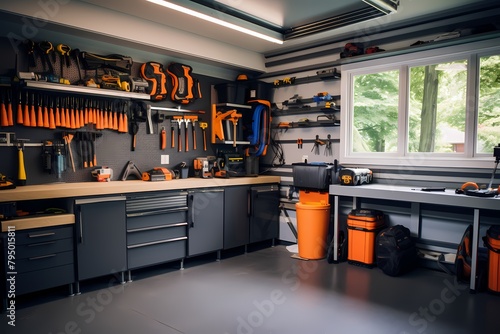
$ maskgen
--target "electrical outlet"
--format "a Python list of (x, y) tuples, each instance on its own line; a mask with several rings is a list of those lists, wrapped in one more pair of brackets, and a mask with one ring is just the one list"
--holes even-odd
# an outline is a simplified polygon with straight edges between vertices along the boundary
[(307, 162), (308, 158), (308, 155), (303, 155), (302, 158), (302, 162), (305, 162), (303, 163)]
[(169, 164), (169, 155), (161, 155), (161, 164)]

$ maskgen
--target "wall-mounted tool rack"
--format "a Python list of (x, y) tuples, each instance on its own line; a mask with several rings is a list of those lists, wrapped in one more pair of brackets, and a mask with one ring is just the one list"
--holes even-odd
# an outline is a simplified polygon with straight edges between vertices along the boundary
[[(231, 115), (226, 116), (229, 118), (223, 120), (218, 117), (222, 113), (228, 112), (235, 109), (235, 115), (241, 110), (251, 110), (253, 106), (246, 105), (242, 105), (230, 103), (220, 103), (212, 105), (211, 123), (212, 128), (211, 137), (211, 142), (214, 144), (223, 144), (242, 145), (247, 145), (251, 143), (249, 141), (245, 141), (237, 140), (237, 138), (233, 138), (233, 140), (229, 140), (218, 138), (217, 134), (223, 132), (223, 126), (222, 122), (229, 120), (231, 117)], [(237, 124), (235, 125), (234, 123), (239, 121), (234, 118), (232, 120), (234, 128), (233, 132), (235, 132)], [(233, 133), (233, 137), (235, 134)]]
[(63, 84), (53, 83), (42, 81), (34, 81), (26, 80), (22, 82), (22, 86), (29, 89), (37, 89), (55, 91), (79, 94), (98, 96), (105, 97), (111, 97), (132, 99), (143, 100), (150, 100), (150, 94), (123, 91), (82, 86), (68, 85)]

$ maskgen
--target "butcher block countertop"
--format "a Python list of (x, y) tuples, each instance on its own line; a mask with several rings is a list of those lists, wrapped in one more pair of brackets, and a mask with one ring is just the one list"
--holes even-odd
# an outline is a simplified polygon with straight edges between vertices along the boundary
[(15, 189), (3, 190), (0, 191), (0, 202), (5, 202), (29, 200), (82, 197), (89, 196), (111, 195), (153, 191), (178, 190), (189, 189), (243, 185), (255, 185), (280, 182), (280, 176), (259, 176), (257, 177), (219, 178), (211, 178), (207, 179), (199, 178), (195, 178), (177, 179), (169, 181), (159, 181), (155, 182), (136, 180), (101, 182), (57, 183), (38, 185), (19, 186)]

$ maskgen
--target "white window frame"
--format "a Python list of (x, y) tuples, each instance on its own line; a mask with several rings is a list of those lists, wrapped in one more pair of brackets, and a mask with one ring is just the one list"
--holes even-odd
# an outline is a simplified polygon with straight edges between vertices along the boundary
[[(500, 54), (500, 38), (423, 51), (402, 55), (344, 65), (340, 68), (342, 73), (341, 88), (341, 102), (342, 106), (340, 136), (340, 163), (349, 165), (422, 167), (487, 168), (491, 169), (494, 158), (487, 154), (477, 154), (475, 141), (477, 125), (478, 99), (478, 81), (479, 57), (495, 54)], [(465, 137), (465, 152), (441, 154), (437, 153), (421, 153), (407, 152), (408, 130), (408, 121), (409, 71), (410, 67), (453, 61), (466, 58), (468, 66)], [(391, 70), (399, 70), (399, 83), (398, 130), (399, 143), (397, 152), (388, 153), (380, 152), (352, 152), (353, 100), (353, 92), (354, 76), (373, 73), (385, 72)]]

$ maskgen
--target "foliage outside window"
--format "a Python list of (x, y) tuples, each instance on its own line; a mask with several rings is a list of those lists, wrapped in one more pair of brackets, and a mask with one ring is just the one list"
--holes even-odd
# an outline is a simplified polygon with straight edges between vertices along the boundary
[(348, 75), (349, 81), (344, 92), (349, 97), (346, 135), (351, 141), (346, 145), (345, 158), (353, 157), (356, 162), (362, 162), (356, 159), (376, 157), (378, 162), (388, 161), (406, 161), (412, 157), (425, 157), (427, 163), (436, 166), (451, 166), (459, 159), (483, 161), (490, 160), (494, 147), (500, 143), (500, 55), (498, 51), (486, 56), (480, 55), (477, 51), (463, 52), (461, 56), (451, 53), (448, 57), (442, 53), (428, 62), (423, 58), (416, 57), (412, 60), (384, 64), (380, 60), (373, 68), (359, 66)]

